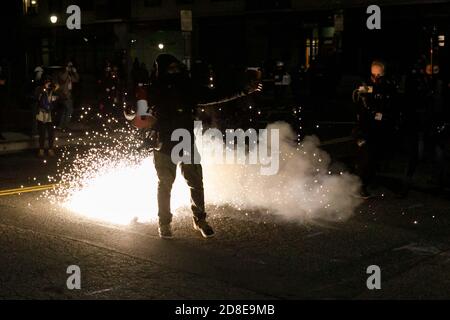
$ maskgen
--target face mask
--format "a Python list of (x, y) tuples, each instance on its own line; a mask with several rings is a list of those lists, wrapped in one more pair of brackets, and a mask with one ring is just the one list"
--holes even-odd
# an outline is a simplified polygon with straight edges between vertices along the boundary
[(182, 78), (183, 77), (182, 73), (178, 71), (179, 72), (167, 72), (163, 78), (166, 82), (174, 83), (179, 82)]

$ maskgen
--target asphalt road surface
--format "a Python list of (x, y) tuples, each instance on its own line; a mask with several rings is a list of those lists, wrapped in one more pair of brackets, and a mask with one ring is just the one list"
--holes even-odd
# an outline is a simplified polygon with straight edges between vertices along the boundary
[[(384, 196), (365, 201), (348, 221), (336, 223), (301, 224), (285, 221), (269, 213), (239, 211), (229, 207), (209, 207), (209, 220), (218, 233), (215, 238), (206, 240), (193, 230), (188, 209), (176, 216), (174, 222), (175, 239), (167, 242), (158, 238), (156, 224), (134, 224), (120, 226), (86, 218), (67, 211), (39, 196), (41, 192), (37, 192), (0, 196), (0, 299), (52, 298), (73, 299), (241, 299), (364, 298), (372, 299), (389, 298), (450, 298), (450, 201), (444, 197), (415, 191), (408, 198), (398, 199), (390, 190), (379, 187), (379, 193)], [(0, 178), (1, 190), (34, 185), (56, 171), (56, 161), (40, 161), (30, 152), (0, 156)], [(81, 290), (69, 290), (65, 284), (69, 276), (66, 272), (69, 265), (78, 265), (81, 271)], [(381, 271), (381, 289), (369, 290), (366, 284), (368, 276), (367, 267), (371, 265), (378, 265)]]

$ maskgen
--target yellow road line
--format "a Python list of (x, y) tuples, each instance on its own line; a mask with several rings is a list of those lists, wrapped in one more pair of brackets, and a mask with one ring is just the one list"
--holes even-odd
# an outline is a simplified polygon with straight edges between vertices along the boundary
[(48, 184), (46, 185), (38, 185), (27, 187), (23, 187), (11, 189), (5, 190), (0, 190), (0, 194), (2, 192), (9, 192), (23, 190), (33, 189), (37, 188), (46, 187), (51, 187), (55, 185), (56, 184)]
[(46, 185), (40, 185), (28, 187), (11, 189), (4, 190), (0, 190), (0, 196), (5, 196), (18, 194), (25, 193), (43, 191), (48, 190), (53, 188), (57, 185), (55, 184), (50, 184)]

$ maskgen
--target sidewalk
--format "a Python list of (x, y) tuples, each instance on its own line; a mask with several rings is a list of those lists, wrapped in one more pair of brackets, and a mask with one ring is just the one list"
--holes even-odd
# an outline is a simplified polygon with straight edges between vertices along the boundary
[(3, 132), (2, 134), (5, 140), (0, 140), (0, 154), (16, 152), (28, 149), (37, 148), (37, 137), (31, 137), (22, 133), (12, 132)]
[[(18, 132), (3, 132), (2, 134), (5, 140), (0, 140), (0, 155), (5, 154), (19, 152), (26, 150), (34, 149), (38, 148), (38, 135), (32, 136)], [(86, 125), (78, 123), (70, 125), (70, 132), (66, 132), (55, 130), (55, 145), (59, 147), (72, 144), (74, 140), (74, 137), (82, 136), (84, 131), (90, 129)], [(70, 137), (72, 139), (67, 139)]]

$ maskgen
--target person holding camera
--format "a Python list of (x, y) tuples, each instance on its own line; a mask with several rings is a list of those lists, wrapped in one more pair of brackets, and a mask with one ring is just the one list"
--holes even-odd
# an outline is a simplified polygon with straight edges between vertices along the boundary
[(395, 93), (395, 89), (393, 85), (385, 76), (385, 66), (383, 62), (377, 60), (372, 62), (371, 67), (371, 75), (367, 82), (358, 87), (354, 92), (353, 101), (358, 104), (357, 119), (357, 125), (353, 132), (357, 145), (357, 156), (355, 168), (362, 181), (361, 197), (365, 199), (371, 197), (368, 188), (382, 161), (386, 159), (390, 141), (392, 141), (392, 135), (396, 120), (392, 100)]
[(73, 96), (73, 83), (77, 83), (79, 80), (79, 76), (76, 69), (73, 65), (73, 63), (69, 61), (66, 66), (63, 72), (59, 73), (59, 84), (61, 89), (60, 96), (61, 101), (63, 106), (60, 118), (59, 125), (61, 129), (67, 128), (70, 122), (73, 112), (74, 107)]
[(54, 101), (56, 100), (55, 92), (57, 88), (49, 77), (43, 80), (43, 85), (37, 88), (38, 115), (36, 115), (37, 125), (39, 136), (39, 148), (38, 157), (45, 157), (45, 141), (47, 136), (48, 146), (48, 154), (50, 157), (54, 157), (55, 153), (53, 149), (54, 139), (54, 132), (53, 115), (52, 117)]

